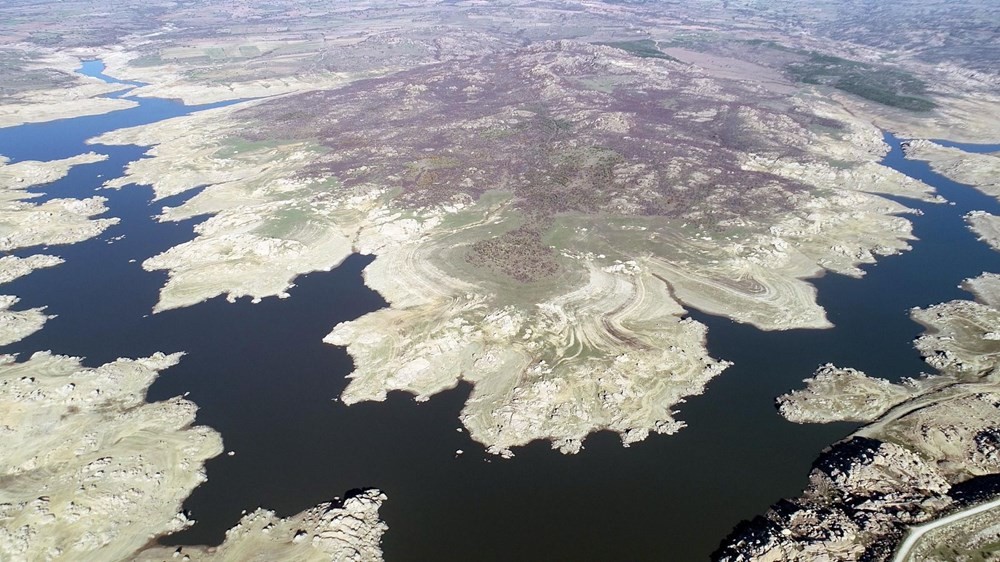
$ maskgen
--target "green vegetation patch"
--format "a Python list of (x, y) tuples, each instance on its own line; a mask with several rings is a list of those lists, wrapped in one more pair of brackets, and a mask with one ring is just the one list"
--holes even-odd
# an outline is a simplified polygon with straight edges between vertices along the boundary
[(70, 83), (74, 80), (69, 74), (52, 69), (40, 68), (29, 68), (28, 64), (31, 59), (22, 52), (11, 49), (0, 49), (0, 98), (28, 91), (55, 88)]
[(624, 162), (624, 158), (616, 152), (607, 148), (596, 146), (568, 150), (562, 153), (553, 155), (552, 162), (555, 166), (553, 180), (560, 185), (568, 185), (573, 177), (583, 175), (593, 182), (605, 185), (609, 184), (613, 181), (614, 167)]
[(283, 144), (288, 141), (279, 140), (257, 141), (252, 141), (237, 137), (231, 137), (225, 141), (225, 144), (214, 153), (212, 157), (223, 159), (228, 159), (246, 153), (274, 148)]
[(239, 51), (240, 55), (244, 57), (251, 58), (256, 57), (261, 55), (261, 52), (259, 48), (255, 46), (240, 46)]
[(40, 46), (53, 46), (62, 43), (64, 39), (62, 35), (58, 33), (46, 32), (31, 32), (27, 40), (27, 41)]
[(205, 55), (211, 60), (223, 60), (227, 58), (226, 52), (223, 48), (215, 47), (205, 48), (204, 51)]
[(411, 163), (407, 165), (407, 178), (420, 188), (427, 188), (440, 183), (443, 179), (443, 175), (438, 172), (442, 170), (450, 170), (461, 166), (461, 161), (456, 158), (449, 156), (433, 156)]
[(478, 135), (485, 140), (500, 140), (508, 138), (517, 134), (523, 131), (525, 127), (523, 125), (512, 127), (504, 125), (500, 126), (494, 126), (481, 131)]
[(613, 93), (616, 88), (620, 86), (633, 83), (629, 79), (617, 76), (598, 76), (594, 76), (581, 78), (576, 81), (585, 88), (605, 93)]
[(675, 62), (680, 62), (679, 60), (663, 52), (657, 48), (657, 44), (652, 40), (645, 39), (643, 40), (612, 42), (598, 42), (597, 45), (607, 46), (623, 50), (635, 56), (643, 58), (653, 58), (667, 60)]
[(926, 84), (918, 78), (904, 71), (845, 59), (813, 52), (806, 61), (791, 63), (785, 67), (791, 77), (803, 83), (830, 86), (880, 104), (912, 111), (928, 111), (937, 106), (934, 102), (923, 97), (927, 92)]
[(711, 32), (699, 31), (697, 32), (689, 32), (679, 33), (660, 43), (670, 47), (685, 48), (693, 50), (702, 51), (711, 46), (718, 45), (727, 39), (717, 32)]
[(467, 262), (478, 267), (485, 267), (503, 274), (522, 283), (534, 282), (554, 275), (559, 272), (559, 266), (555, 254), (552, 249), (543, 244), (540, 230), (530, 226), (523, 226), (497, 237), (479, 241), (471, 245), (466, 257)]
[(254, 232), (261, 236), (289, 240), (296, 240), (310, 224), (318, 218), (312, 210), (307, 208), (289, 208), (279, 210), (270, 215)]
[(772, 40), (756, 39), (748, 39), (746, 40), (737, 40), (738, 43), (742, 43), (750, 46), (767, 48), (785, 52), (795, 52), (797, 51)]
[(158, 66), (165, 63), (159, 54), (154, 53), (138, 57), (129, 61), (128, 64), (134, 67), (143, 67)]

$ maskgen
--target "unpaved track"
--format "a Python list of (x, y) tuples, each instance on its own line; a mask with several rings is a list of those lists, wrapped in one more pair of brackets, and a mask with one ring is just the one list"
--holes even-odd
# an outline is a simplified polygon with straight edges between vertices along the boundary
[(970, 508), (920, 526), (913, 527), (911, 531), (900, 547), (893, 559), (893, 562), (903, 562), (907, 561), (911, 550), (926, 533), (939, 527), (947, 525), (968, 517), (996, 508), (1000, 508), (1000, 498), (997, 498), (992, 501), (974, 506)]

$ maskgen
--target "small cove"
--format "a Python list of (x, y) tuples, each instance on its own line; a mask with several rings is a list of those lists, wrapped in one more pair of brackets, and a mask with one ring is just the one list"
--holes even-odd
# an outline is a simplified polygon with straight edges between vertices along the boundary
[[(928, 371), (910, 344), (922, 328), (908, 319), (907, 309), (967, 296), (956, 285), (964, 278), (1000, 269), (1000, 255), (976, 241), (961, 217), (974, 208), (1000, 214), (996, 200), (934, 174), (925, 163), (903, 160), (896, 138), (886, 136), (893, 149), (884, 163), (933, 185), (954, 205), (901, 201), (925, 213), (914, 217), (913, 251), (880, 259), (861, 281), (831, 274), (813, 281), (836, 329), (767, 332), (695, 311), (690, 314), (708, 326), (712, 355), (737, 363), (679, 409), (690, 427), (671, 437), (656, 437), (624, 449), (616, 436), (604, 431), (588, 439), (581, 455), (563, 456), (540, 442), (518, 450), (511, 461), (492, 458), (460, 431), (457, 416), (471, 388), (467, 384), (420, 404), (396, 392), (384, 403), (346, 407), (335, 400), (353, 366), (344, 350), (320, 342), (334, 324), (385, 306), (382, 299), (363, 285), (360, 272), (372, 258), (354, 255), (337, 269), (298, 277), (290, 298), (228, 304), (222, 297), (185, 309), (149, 315), (166, 275), (142, 271), (141, 260), (191, 238), (195, 220), (161, 224), (153, 218), (162, 204), (176, 205), (181, 198), (152, 203), (149, 187), (96, 192), (108, 198), (109, 214), (123, 221), (92, 241), (47, 249), (67, 262), (3, 286), (0, 292), (23, 297), (19, 307), (47, 306), (53, 318), (42, 331), (0, 351), (26, 353), (42, 349), (85, 357), (88, 365), (155, 352), (187, 351), (179, 366), (164, 372), (148, 393), (151, 401), (186, 393), (200, 406), (198, 422), (219, 429), (233, 457), (223, 455), (208, 462), (208, 479), (184, 505), (199, 524), (165, 541), (171, 544), (217, 543), (244, 511), (265, 505), (286, 516), (360, 486), (380, 487), (390, 496), (381, 513), (390, 526), (384, 542), (387, 560), (704, 560), (739, 520), (760, 513), (782, 496), (797, 495), (819, 450), (850, 432), (855, 425), (799, 426), (783, 421), (774, 410), (772, 398), (800, 384), (820, 364), (828, 361), (892, 379)], [(187, 107), (169, 100), (139, 99), (140, 107), (103, 115), (0, 130), (0, 153), (15, 160), (63, 158), (91, 150), (110, 155), (107, 161), (75, 167), (65, 179), (39, 188), (48, 197), (90, 197), (105, 179), (119, 176), (127, 163), (143, 156), (142, 147), (84, 146), (83, 141), (104, 131), (151, 122), (213, 106)], [(99, 64), (83, 70), (101, 77)]]

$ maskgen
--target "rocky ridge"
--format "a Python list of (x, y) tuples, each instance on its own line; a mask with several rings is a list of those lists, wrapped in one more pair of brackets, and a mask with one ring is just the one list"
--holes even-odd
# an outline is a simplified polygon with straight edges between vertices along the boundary
[(800, 497), (779, 502), (766, 514), (740, 526), (723, 544), (715, 558), (725, 561), (771, 560), (776, 561), (845, 560), (874, 561), (890, 559), (898, 543), (911, 527), (940, 518), (973, 502), (989, 501), (998, 491), (971, 499), (962, 490), (981, 480), (996, 479), (1000, 471), (1000, 337), (996, 334), (1000, 323), (1000, 276), (985, 274), (962, 284), (978, 301), (954, 301), (912, 311), (913, 318), (928, 328), (914, 345), (929, 364), (941, 372), (895, 383), (871, 378), (859, 371), (826, 365), (807, 381), (807, 387), (778, 398), (779, 411), (787, 418), (800, 423), (851, 420), (871, 422), (849, 438), (832, 446), (814, 465), (807, 488)]

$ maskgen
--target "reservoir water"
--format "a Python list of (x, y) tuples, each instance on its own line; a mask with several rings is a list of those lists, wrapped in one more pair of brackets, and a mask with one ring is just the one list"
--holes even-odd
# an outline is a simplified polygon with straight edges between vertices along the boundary
[(991, 153), (1000, 152), (1000, 144), (977, 144), (963, 143), (939, 139), (933, 139), (934, 142), (943, 146), (952, 148), (956, 148), (965, 152), (974, 153)]
[[(27, 354), (40, 349), (85, 357), (88, 365), (163, 351), (186, 351), (181, 364), (164, 372), (148, 393), (151, 401), (186, 393), (199, 407), (198, 422), (218, 429), (235, 456), (220, 456), (207, 464), (208, 479), (184, 504), (197, 525), (163, 541), (170, 544), (218, 543), (244, 510), (264, 505), (286, 516), (359, 487), (380, 487), (389, 497), (381, 512), (390, 529), (383, 540), (387, 561), (499, 560), (705, 560), (739, 520), (759, 514), (780, 497), (799, 495), (813, 460), (823, 448), (851, 431), (853, 424), (799, 426), (783, 421), (772, 402), (827, 361), (894, 379), (927, 370), (910, 344), (922, 328), (908, 319), (907, 309), (967, 296), (956, 287), (963, 278), (1000, 270), (1000, 253), (990, 251), (966, 229), (961, 215), (976, 208), (1000, 214), (997, 201), (932, 173), (924, 163), (903, 160), (896, 139), (887, 135), (893, 150), (884, 163), (931, 184), (954, 205), (903, 201), (925, 214), (915, 217), (913, 251), (879, 260), (860, 281), (832, 274), (813, 281), (836, 329), (766, 332), (694, 311), (691, 315), (708, 325), (712, 355), (737, 363), (679, 409), (690, 427), (671, 437), (656, 436), (625, 449), (609, 432), (590, 437), (580, 455), (563, 456), (541, 442), (516, 450), (513, 460), (494, 459), (459, 430), (458, 414), (470, 388), (464, 385), (421, 404), (396, 392), (384, 403), (345, 406), (335, 401), (353, 364), (343, 350), (320, 342), (333, 325), (384, 306), (382, 299), (363, 285), (360, 273), (371, 258), (355, 255), (334, 271), (300, 276), (289, 298), (230, 304), (219, 298), (185, 309), (150, 315), (165, 274), (142, 271), (141, 260), (191, 238), (193, 221), (160, 224), (153, 219), (162, 205), (177, 205), (178, 198), (151, 204), (151, 189), (137, 186), (102, 192), (119, 224), (92, 241), (44, 250), (65, 258), (65, 264), (30, 275), (0, 288), (0, 293), (21, 296), (19, 307), (47, 306), (52, 318), (43, 330), (0, 351)], [(47, 197), (86, 197), (145, 151), (137, 147), (84, 146), (84, 140), (105, 131), (150, 122), (199, 110), (172, 101), (136, 98), (140, 106), (106, 115), (0, 129), (0, 153), (15, 160), (63, 158), (93, 149), (109, 155), (108, 161), (75, 167), (65, 179), (36, 189)], [(102, 77), (100, 64), (88, 64), (82, 71)]]

